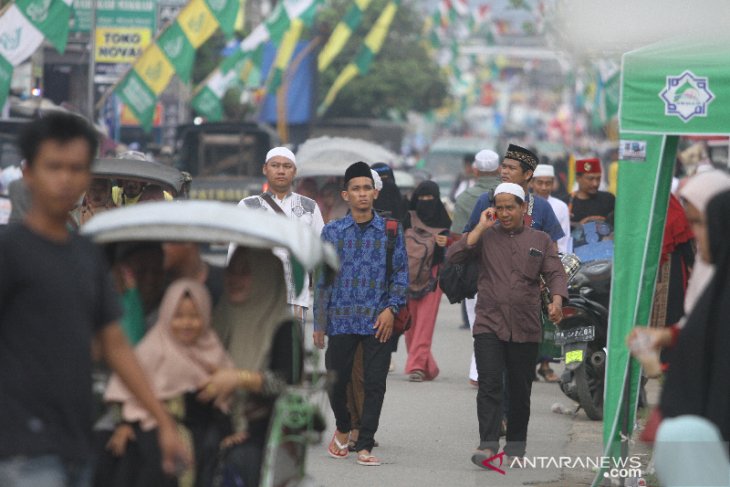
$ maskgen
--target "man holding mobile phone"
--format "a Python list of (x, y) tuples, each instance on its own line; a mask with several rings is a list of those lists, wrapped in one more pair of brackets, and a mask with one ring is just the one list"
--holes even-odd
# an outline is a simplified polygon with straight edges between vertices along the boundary
[(488, 468), (483, 462), (498, 453), (500, 424), (502, 416), (503, 386), (502, 374), (506, 370), (510, 401), (507, 436), (504, 454), (522, 458), (525, 454), (534, 361), (542, 335), (539, 274), (543, 275), (553, 293), (553, 300), (549, 307), (550, 319), (557, 324), (562, 318), (562, 300), (567, 297), (567, 279), (553, 242), (547, 234), (525, 225), (524, 218), (527, 208), (524, 189), (519, 185), (512, 183), (501, 183), (494, 192), (494, 207), (484, 209), (475, 227), (450, 248), (447, 258), (456, 264), (475, 256), (479, 262), (479, 275), (474, 336), (474, 349), (478, 373), (477, 413), (479, 424), (480, 444), (471, 461), (480, 467)]

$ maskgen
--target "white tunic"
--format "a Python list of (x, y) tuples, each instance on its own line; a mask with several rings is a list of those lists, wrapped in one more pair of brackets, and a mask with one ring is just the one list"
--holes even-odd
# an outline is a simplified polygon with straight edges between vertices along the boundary
[[(269, 192), (273, 199), (290, 219), (298, 220), (312, 227), (317, 234), (321, 234), (324, 224), (321, 212), (316, 202), (310, 198), (291, 192), (282, 199)], [(275, 248), (272, 252), (282, 260), (287, 284), (288, 296), (288, 304), (309, 307), (310, 300), (309, 281), (309, 275), (305, 274), (304, 288), (299, 296), (295, 295), (295, 287), (293, 282), (292, 271), (288, 250), (281, 248)], [(248, 208), (261, 210), (273, 213), (276, 213), (260, 195), (256, 195), (245, 198), (239, 202), (238, 206), (244, 206)], [(230, 246), (228, 258), (230, 259), (234, 246)]]

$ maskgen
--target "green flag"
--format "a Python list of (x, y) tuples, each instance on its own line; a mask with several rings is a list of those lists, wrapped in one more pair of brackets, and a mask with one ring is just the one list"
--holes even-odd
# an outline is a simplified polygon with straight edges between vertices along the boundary
[(12, 79), (13, 67), (4, 57), (0, 55), (0, 107), (4, 107), (9, 92)]
[(183, 82), (189, 83), (191, 78), (192, 68), (195, 57), (195, 49), (186, 36), (179, 24), (175, 22), (161, 34), (157, 41), (159, 46), (175, 69), (176, 73)]
[(64, 53), (67, 41), (69, 29), (69, 19), (71, 12), (71, 0), (16, 0), (16, 6), (25, 16), (44, 36), (54, 47), (58, 52)]

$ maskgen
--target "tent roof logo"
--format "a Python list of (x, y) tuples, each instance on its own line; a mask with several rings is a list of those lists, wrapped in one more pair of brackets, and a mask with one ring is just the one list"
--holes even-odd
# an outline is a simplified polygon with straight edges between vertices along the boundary
[(696, 76), (691, 71), (687, 70), (678, 76), (667, 76), (665, 88), (658, 94), (665, 104), (665, 115), (675, 115), (687, 122), (696, 116), (707, 117), (707, 108), (709, 104), (715, 97), (709, 88), (709, 82), (707, 77)]

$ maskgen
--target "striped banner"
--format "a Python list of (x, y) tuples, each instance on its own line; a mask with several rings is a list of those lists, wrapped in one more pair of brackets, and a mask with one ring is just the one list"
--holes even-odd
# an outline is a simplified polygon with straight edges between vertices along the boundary
[(398, 8), (400, 4), (400, 0), (391, 0), (381, 13), (365, 39), (355, 59), (344, 68), (330, 88), (324, 100), (317, 110), (318, 116), (322, 116), (332, 104), (340, 90), (348, 83), (358, 75), (365, 75), (369, 70), (376, 55), (378, 54), (387, 35)]
[(220, 28), (227, 37), (232, 37), (241, 0), (191, 0), (179, 14), (175, 21), (163, 31), (138, 59), (128, 73), (113, 90), (146, 130), (150, 130), (158, 97), (165, 89), (175, 74), (186, 83), (190, 82), (193, 64), (196, 50), (204, 43)]
[(278, 89), (282, 82), (283, 77), (289, 65), (293, 53), (297, 43), (303, 31), (304, 23), (301, 19), (294, 19), (289, 30), (283, 38), (279, 48), (270, 73), (267, 91), (274, 92)]
[(372, 0), (355, 0), (342, 19), (336, 26), (325, 45), (322, 49), (318, 57), (318, 71), (323, 73), (341, 51), (354, 31), (358, 28), (361, 23), (364, 11), (368, 8)]

